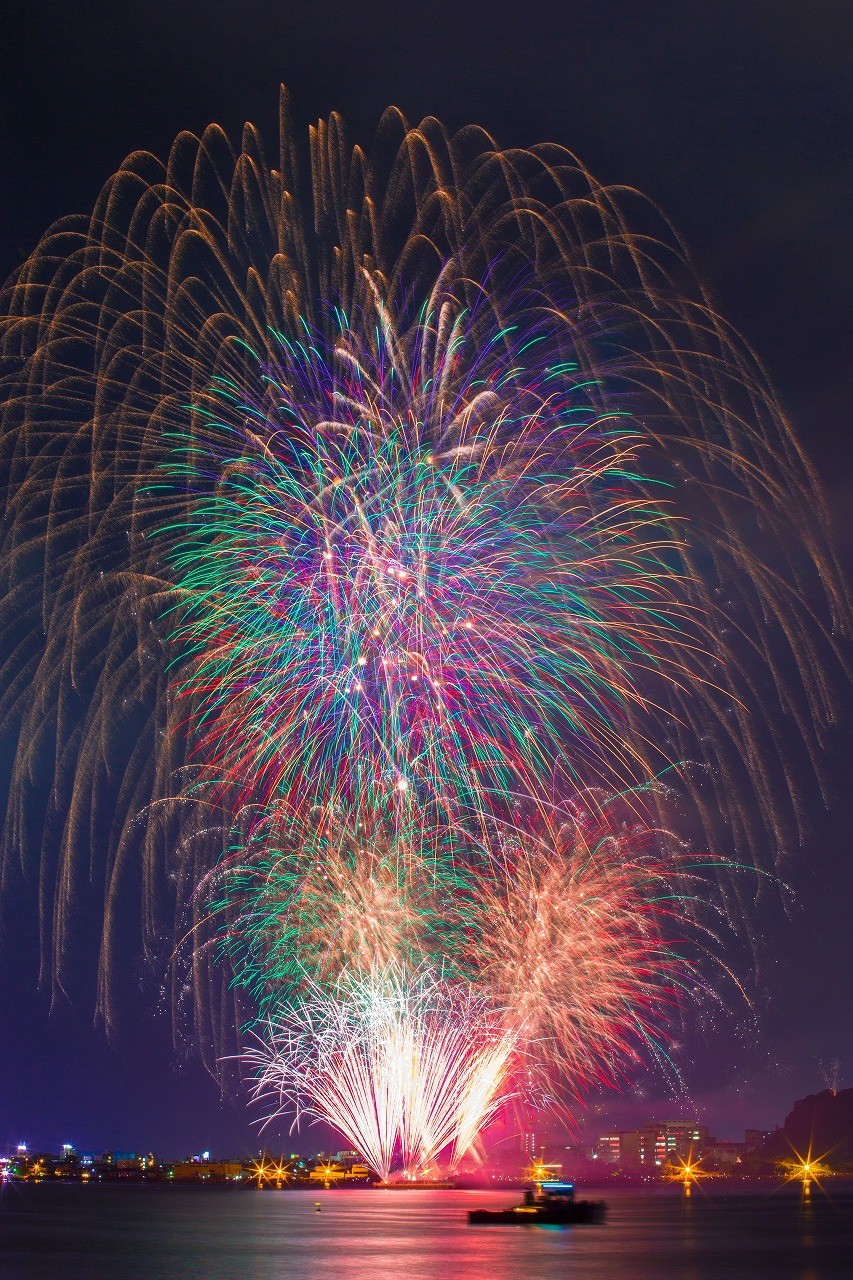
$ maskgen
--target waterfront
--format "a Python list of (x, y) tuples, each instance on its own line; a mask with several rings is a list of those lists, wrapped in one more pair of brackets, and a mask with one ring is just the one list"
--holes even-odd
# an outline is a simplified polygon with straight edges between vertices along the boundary
[(502, 1207), (518, 1199), (515, 1192), (437, 1191), (417, 1192), (337, 1191), (288, 1194), (162, 1186), (4, 1186), (0, 1200), (0, 1272), (6, 1280), (43, 1280), (60, 1274), (66, 1280), (307, 1280), (344, 1276), (353, 1280), (497, 1280), (555, 1280), (570, 1275), (575, 1280), (657, 1280), (679, 1276), (687, 1280), (847, 1280), (853, 1264), (853, 1192), (838, 1190), (827, 1200), (815, 1189), (809, 1203), (798, 1189), (712, 1194), (697, 1189), (688, 1200), (679, 1189), (607, 1190), (608, 1224), (575, 1229), (468, 1227), (465, 1215), (471, 1206)]

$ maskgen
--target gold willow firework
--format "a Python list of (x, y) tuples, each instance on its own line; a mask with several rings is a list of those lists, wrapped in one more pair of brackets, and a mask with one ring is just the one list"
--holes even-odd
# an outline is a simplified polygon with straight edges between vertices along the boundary
[[(715, 948), (719, 921), (694, 903), (738, 898), (724, 865), (774, 861), (801, 841), (809, 785), (821, 772), (846, 609), (815, 481), (754, 357), (708, 302), (671, 227), (637, 192), (600, 186), (571, 154), (556, 146), (502, 152), (480, 129), (450, 135), (433, 119), (414, 129), (389, 110), (368, 153), (348, 146), (337, 116), (311, 130), (309, 184), (302, 187), (285, 97), (275, 163), (250, 125), (237, 153), (219, 128), (177, 138), (165, 167), (147, 153), (129, 156), (87, 217), (59, 222), (2, 290), (3, 723), (13, 745), (2, 850), (3, 882), (38, 874), (42, 977), (59, 993), (79, 967), (80, 922), (99, 915), (97, 1008), (111, 1031), (132, 903), (141, 905), (136, 948), (167, 981), (177, 1031), (189, 1017), (214, 1069), (247, 1019), (262, 1017), (258, 1091), (341, 1124), (381, 1168), (428, 1161), (448, 1143), (459, 1155), (519, 1079), (613, 1080), (641, 1052), (663, 1059), (666, 1020)], [(685, 831), (726, 856), (691, 863), (668, 829), (674, 808), (651, 781), (669, 769)], [(411, 1068), (404, 1083), (387, 1075), (403, 1041)]]

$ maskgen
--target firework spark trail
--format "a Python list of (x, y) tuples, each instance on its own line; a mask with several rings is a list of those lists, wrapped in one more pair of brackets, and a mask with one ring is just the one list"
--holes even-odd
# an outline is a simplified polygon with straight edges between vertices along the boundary
[(478, 877), (476, 912), (480, 921), (476, 956), (478, 980), (499, 1003), (527, 1046), (527, 1068), (547, 1080), (562, 1079), (579, 1098), (592, 1084), (610, 1086), (627, 1081), (631, 1068), (651, 1056), (676, 1069), (659, 1047), (668, 1039), (682, 1007), (698, 1000), (719, 1001), (719, 988), (738, 990), (738, 982), (722, 960), (731, 931), (720, 902), (710, 898), (708, 884), (709, 858), (685, 849), (671, 832), (647, 828), (611, 800), (597, 812), (576, 802), (546, 816), (539, 812), (521, 827), (504, 833), (494, 874)]
[(366, 974), (377, 965), (435, 963), (447, 974), (464, 972), (467, 935), (472, 928), (473, 876), (470, 854), (456, 833), (409, 820), (401, 824), (392, 806), (382, 805), (377, 810), (363, 801), (355, 816), (336, 807), (282, 815), (266, 811), (245, 838), (198, 886), (197, 896), (222, 922), (217, 931), (220, 947), (228, 955), (236, 978), (262, 1006), (269, 995), (278, 1001), (289, 991), (298, 992), (305, 979), (316, 985), (333, 983), (343, 971)]
[[(283, 859), (260, 840), (260, 876), (243, 859), (221, 870), (220, 911), (238, 910), (230, 925), (239, 981), (275, 991), (275, 1010), (248, 1060), (259, 1079), (258, 1098), (280, 1095), (274, 1114), (296, 1109), (331, 1120), (359, 1147), (378, 1116), (370, 1151), (382, 1150), (383, 1169), (396, 1151), (406, 1170), (422, 1169), (452, 1138), (457, 1156), (467, 1150), (497, 1105), (520, 1090), (531, 1096), (553, 1097), (554, 1081), (563, 1081), (579, 1099), (588, 1087), (621, 1085), (649, 1057), (679, 1086), (682, 1081), (665, 1047), (686, 1003), (722, 1001), (721, 978), (730, 992), (739, 985), (722, 960), (727, 923), (720, 907), (708, 902), (707, 859), (683, 848), (672, 833), (642, 827), (628, 802), (589, 797), (545, 816), (534, 812), (513, 828), (498, 829), (467, 882), (431, 871), (422, 881), (415, 911), (400, 890), (399, 873), (388, 858), (371, 865), (372, 884), (362, 879), (358, 860), (343, 860), (327, 896), (310, 884), (307, 899), (292, 889), (300, 856), (306, 881), (334, 860), (316, 857), (316, 843), (296, 837), (297, 854)], [(399, 903), (387, 934), (406, 939), (390, 960), (382, 942), (364, 947), (338, 936), (335, 913), (351, 904), (360, 932), (368, 926), (373, 901), (392, 902)], [(452, 884), (458, 900), (455, 930), (424, 928)], [(327, 955), (311, 939), (314, 912), (328, 906)], [(300, 940), (286, 949), (284, 969), (275, 959), (280, 934)], [(336, 828), (335, 847), (359, 846), (359, 838)]]
[[(452, 341), (444, 355), (454, 368), (395, 378), (409, 334), (394, 338), (396, 356), (379, 399), (355, 400), (349, 377), (388, 369), (382, 348), (353, 356), (354, 338), (344, 321), (327, 359), (320, 359), (316, 340), (306, 335), (308, 350), (326, 377), (308, 402), (292, 365), (307, 356), (282, 338), (281, 365), (256, 375), (267, 397), (250, 419), (261, 440), (234, 433), (228, 419), (251, 408), (248, 391), (229, 382), (222, 392), (230, 414), (207, 424), (213, 438), (236, 447), (218, 460), (223, 483), (194, 513), (195, 532), (170, 553), (184, 607), (173, 640), (191, 657), (182, 685), (203, 728), (203, 757), (216, 769), (236, 754), (257, 793), (272, 799), (327, 797), (330, 784), (351, 807), (367, 786), (398, 785), (456, 811), (493, 807), (506, 791), (537, 789), (562, 741), (571, 737), (597, 770), (623, 784), (639, 766), (616, 726), (626, 703), (645, 704), (637, 680), (651, 666), (679, 685), (688, 678), (691, 649), (680, 623), (692, 615), (684, 601), (673, 533), (636, 480), (643, 444), (624, 413), (594, 414), (576, 365), (547, 363), (541, 344), (557, 358), (553, 335), (496, 333), (470, 366)], [(432, 315), (452, 305), (432, 300), (413, 337), (422, 344)], [(526, 365), (522, 352), (538, 345), (541, 368)], [(432, 403), (436, 384), (452, 402)]]
[[(810, 777), (819, 781), (850, 616), (816, 482), (754, 356), (710, 306), (672, 229), (635, 193), (602, 187), (560, 147), (504, 152), (477, 129), (450, 136), (432, 119), (411, 130), (395, 111), (383, 117), (372, 155), (347, 147), (337, 116), (311, 130), (311, 208), (302, 203), (285, 98), (277, 169), (249, 126), (237, 155), (218, 128), (178, 138), (166, 166), (138, 153), (109, 181), (90, 218), (58, 223), (2, 290), (0, 470), (4, 477), (1, 725), (16, 739), (2, 847), (2, 879), (39, 872), (42, 979), (67, 987), (77, 921), (103, 899), (97, 1006), (111, 1031), (130, 894), (141, 900), (140, 946), (156, 971), (169, 970), (176, 1032), (187, 1007), (207, 1063), (216, 1071), (246, 1015), (241, 991), (272, 1037), (252, 1061), (293, 1105), (346, 1112), (377, 1160), (425, 1161), (441, 1139), (464, 1149), (518, 1074), (548, 1068), (578, 1087), (644, 1050), (666, 1056), (658, 1037), (717, 944), (713, 881), (733, 896), (729, 866), (782, 855), (802, 842)], [(683, 869), (653, 777), (684, 761), (677, 784), (686, 827), (726, 853)], [(407, 1010), (371, 1037), (353, 992), (380, 972)], [(326, 1070), (311, 1094), (307, 1070), (321, 1049), (324, 1010), (342, 1095)], [(453, 988), (479, 1056), (467, 1057), (437, 992)], [(778, 716), (797, 723), (804, 755), (784, 754)], [(421, 1079), (420, 1110), (393, 1069), (403, 1059)], [(616, 817), (606, 796), (629, 796), (630, 818)]]
[(424, 973), (416, 974), (393, 968), (344, 981), (332, 992), (318, 988), (282, 1018), (267, 1025), (257, 1043), (246, 1050), (246, 1061), (256, 1070), (255, 1097), (272, 1103), (271, 1118), (306, 1114), (326, 1121), (347, 1135), (384, 1179), (396, 1165), (416, 1174), (429, 1167), (437, 1154), (450, 1147), (452, 1164), (469, 1151), (483, 1126), (507, 1096), (507, 1070), (517, 1039), (472, 988), (447, 985)]

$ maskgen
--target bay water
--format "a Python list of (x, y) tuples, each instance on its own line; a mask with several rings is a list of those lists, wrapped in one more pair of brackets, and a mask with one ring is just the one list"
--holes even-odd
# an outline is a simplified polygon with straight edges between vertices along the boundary
[(4, 1280), (332, 1280), (622, 1280), (853, 1280), (853, 1193), (814, 1190), (808, 1199), (796, 1187), (718, 1192), (698, 1186), (688, 1199), (677, 1186), (644, 1191), (620, 1188), (594, 1194), (609, 1205), (605, 1224), (569, 1228), (468, 1226), (466, 1215), (471, 1207), (508, 1207), (521, 1199), (517, 1191), (400, 1191), (346, 1190), (283, 1192), (157, 1185), (5, 1184), (0, 1193), (0, 1277)]

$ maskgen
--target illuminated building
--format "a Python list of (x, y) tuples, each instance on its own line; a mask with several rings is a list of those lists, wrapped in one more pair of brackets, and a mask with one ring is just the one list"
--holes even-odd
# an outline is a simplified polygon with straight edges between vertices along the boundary
[(615, 1132), (601, 1135), (593, 1150), (593, 1158), (601, 1160), (606, 1163), (617, 1164), (621, 1163), (621, 1132)]
[(746, 1151), (745, 1143), (730, 1141), (709, 1141), (706, 1151), (707, 1158), (711, 1165), (715, 1165), (719, 1167), (730, 1167), (739, 1163)]
[(194, 1181), (220, 1183), (242, 1181), (244, 1174), (242, 1163), (226, 1161), (202, 1161), (196, 1158), (186, 1161), (177, 1162), (172, 1165), (170, 1177), (176, 1182)]
[(594, 1158), (606, 1163), (627, 1167), (659, 1168), (669, 1160), (680, 1160), (702, 1156), (710, 1141), (709, 1130), (697, 1121), (677, 1121), (652, 1122), (641, 1129), (606, 1133), (600, 1137), (594, 1150)]

